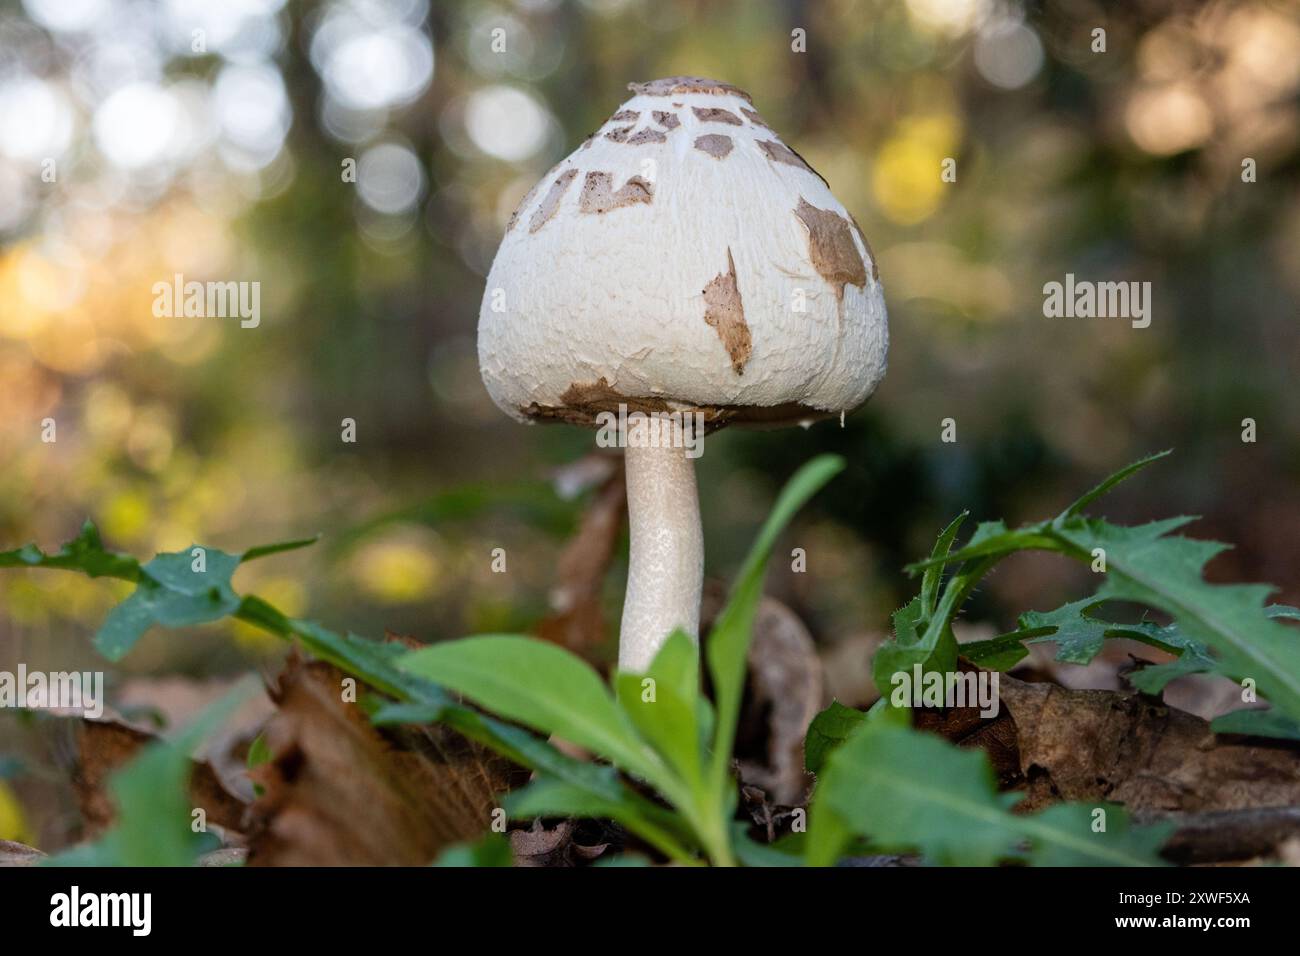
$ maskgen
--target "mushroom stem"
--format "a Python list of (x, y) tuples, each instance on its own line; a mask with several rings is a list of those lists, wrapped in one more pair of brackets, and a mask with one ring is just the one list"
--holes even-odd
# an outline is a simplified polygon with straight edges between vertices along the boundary
[(619, 669), (626, 672), (645, 673), (673, 630), (680, 629), (698, 641), (704, 547), (693, 461), (687, 455), (680, 421), (660, 420), (659, 441), (635, 446), (629, 439), (625, 453), (630, 537), (629, 571), (620, 633)]

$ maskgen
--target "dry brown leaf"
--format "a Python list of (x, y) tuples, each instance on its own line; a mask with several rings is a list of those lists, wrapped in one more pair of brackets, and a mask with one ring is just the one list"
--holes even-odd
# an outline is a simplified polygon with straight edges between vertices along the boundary
[(376, 729), (357, 705), (342, 701), (342, 673), (331, 665), (306, 661), (294, 653), (270, 693), (278, 708), (264, 734), (273, 759), (254, 770), (255, 779), (266, 791), (253, 805), (248, 858), (249, 865), (425, 865), (452, 843), (476, 839), (487, 830), (499, 794), (518, 782), (518, 768), (444, 727)]
[[(917, 729), (937, 733), (959, 746), (982, 749), (989, 758), (1002, 789), (1013, 789), (1025, 782), (1021, 768), (1017, 725), (1005, 708), (992, 718), (982, 717), (978, 705), (943, 709), (923, 708), (914, 711), (914, 722)], [(977, 670), (963, 662), (959, 665), (962, 672)]]
[(561, 820), (549, 829), (541, 820), (534, 820), (529, 830), (517, 829), (510, 832), (509, 836), (516, 866), (525, 867), (570, 867), (581, 866), (601, 857), (613, 845), (622, 846), (621, 835), (602, 821)]
[(1171, 822), (1177, 829), (1162, 849), (1162, 855), (1170, 861), (1182, 864), (1216, 863), (1276, 857), (1285, 861), (1289, 845), (1300, 842), (1300, 807), (1267, 807), (1241, 810), (1212, 811), (1200, 813), (1167, 813), (1149, 812), (1136, 814), (1140, 823)]
[[(811, 636), (796, 614), (774, 598), (764, 597), (758, 605), (748, 657), (748, 674), (735, 748), (736, 762), (744, 782), (762, 790), (774, 805), (792, 806), (803, 803), (812, 780), (803, 768), (803, 743), (809, 724), (827, 702), (823, 670)], [(725, 601), (726, 590), (715, 581), (706, 583), (704, 603), (705, 632)]]
[[(117, 712), (129, 712), (148, 709), (160, 713), (167, 727), (180, 727), (186, 725), (208, 707), (229, 695), (243, 679), (241, 675), (233, 678), (213, 678), (202, 680), (172, 676), (131, 677), (118, 685), (115, 699)], [(221, 725), (205, 738), (201, 748), (194, 756), (210, 763), (226, 789), (246, 803), (252, 801), (254, 794), (246, 772), (248, 749), (275, 708), (264, 692), (245, 696), (234, 713), (222, 721)]]
[(611, 472), (607, 474), (583, 516), (576, 532), (566, 545), (558, 561), (555, 584), (549, 597), (552, 613), (536, 627), (539, 637), (576, 651), (598, 647), (608, 635), (601, 599), (604, 579), (615, 552), (626, 513), (626, 491), (621, 458), (617, 458)]
[[(71, 772), (71, 779), (85, 825), (85, 837), (98, 837), (112, 822), (115, 814), (112, 799), (107, 789), (108, 778), (158, 736), (118, 720), (77, 720), (75, 763)], [(191, 805), (204, 810), (209, 824), (237, 832), (242, 829), (245, 804), (225, 788), (211, 765), (205, 761), (193, 761), (189, 787)]]
[(1030, 684), (1002, 675), (999, 696), (1016, 725), (1020, 767), (1026, 779), (1027, 796), (1023, 806), (1027, 811), (1060, 800), (1111, 800), (1134, 810), (1195, 812), (1300, 805), (1300, 750), (1293, 745), (1214, 735), (1206, 721), (1144, 698), (1105, 691), (1071, 690), (1048, 684)]
[(32, 866), (39, 865), (46, 855), (39, 850), (16, 842), (0, 839), (0, 867)]

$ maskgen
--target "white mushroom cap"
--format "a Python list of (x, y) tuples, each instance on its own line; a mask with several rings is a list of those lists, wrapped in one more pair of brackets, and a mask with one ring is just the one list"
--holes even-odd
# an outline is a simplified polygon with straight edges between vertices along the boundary
[(885, 373), (888, 337), (884, 297), (872, 253), (858, 225), (822, 179), (764, 123), (745, 92), (714, 80), (674, 77), (629, 87), (635, 94), (591, 137), (536, 184), (512, 217), (490, 272), (479, 320), (478, 347), (482, 376), (495, 403), (517, 419), (556, 419), (595, 426), (595, 415), (605, 410), (702, 410), (710, 424), (803, 421), (853, 409), (867, 399)]

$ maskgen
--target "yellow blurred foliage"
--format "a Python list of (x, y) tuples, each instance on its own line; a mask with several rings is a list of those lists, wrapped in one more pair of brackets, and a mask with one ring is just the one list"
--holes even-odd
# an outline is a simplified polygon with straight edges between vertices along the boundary
[(441, 563), (424, 541), (417, 540), (412, 536), (405, 535), (363, 545), (352, 562), (357, 581), (365, 593), (383, 604), (404, 604), (426, 599), (430, 596), (441, 574)]
[(872, 191), (877, 204), (888, 218), (899, 224), (913, 225), (929, 217), (939, 207), (946, 184), (941, 178), (943, 159), (954, 157), (960, 134), (960, 126), (956, 117), (948, 112), (906, 118), (899, 123), (897, 129), (882, 145), (877, 153), (872, 178)]
[(33, 841), (22, 806), (11, 789), (4, 781), (0, 781), (0, 840), (8, 840), (30, 845)]

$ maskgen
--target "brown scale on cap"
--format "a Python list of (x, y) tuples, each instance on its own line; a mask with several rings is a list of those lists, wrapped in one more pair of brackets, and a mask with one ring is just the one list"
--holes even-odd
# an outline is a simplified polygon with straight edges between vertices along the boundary
[(592, 171), (586, 174), (580, 198), (580, 212), (585, 213), (604, 213), (623, 206), (639, 203), (651, 203), (653, 196), (653, 186), (640, 176), (632, 176), (616, 193), (612, 188), (612, 175), (607, 172)]
[(509, 218), (506, 228), (506, 232), (510, 232), (526, 208), (528, 208), (545, 182), (568, 160), (566, 159), (556, 164), (529, 189)]
[(796, 152), (784, 144), (774, 141), (757, 141), (758, 146), (763, 150), (770, 160), (802, 169), (816, 176), (829, 187), (824, 178), (814, 169)]
[(544, 179), (534, 184), (528, 191), (510, 216), (507, 223), (506, 232), (510, 232), (513, 228), (525, 208), (531, 203)]
[(626, 143), (635, 126), (629, 125), (628, 126), (620, 127), (610, 131), (605, 134), (605, 138), (617, 143)]
[(710, 108), (692, 107), (692, 111), (701, 122), (713, 122), (737, 126), (742, 126), (744, 122), (737, 116), (728, 110), (720, 108)]
[(879, 282), (879, 273), (876, 258), (871, 246), (864, 232), (858, 223), (855, 217), (850, 212), (849, 217), (853, 227), (857, 233), (865, 249), (870, 262), (871, 275), (875, 281)]
[(716, 275), (703, 290), (706, 307), (705, 322), (715, 329), (729, 355), (733, 369), (738, 375), (743, 374), (744, 367), (752, 351), (752, 340), (750, 330), (744, 317), (743, 305), (737, 284), (735, 266), (731, 251), (727, 248), (728, 272)]
[(744, 91), (730, 84), (707, 78), (691, 76), (674, 76), (641, 83), (630, 83), (627, 88), (638, 95), (667, 96), (683, 93), (699, 93), (719, 95), (732, 95), (740, 97), (752, 104), (752, 97)]
[(861, 256), (853, 240), (849, 221), (831, 210), (819, 209), (800, 197), (799, 205), (794, 211), (795, 216), (803, 223), (808, 232), (810, 258), (814, 267), (821, 277), (833, 286), (838, 300), (842, 301), (845, 285), (849, 283), (865, 289), (867, 273)]
[(530, 219), (529, 230), (530, 234), (535, 233), (554, 215), (561, 201), (569, 186), (578, 174), (578, 169), (569, 169), (562, 174), (553, 182), (549, 191), (538, 208)]
[(768, 129), (773, 129), (761, 116), (757, 111), (744, 107), (740, 108), (741, 113), (753, 123)]
[(671, 130), (680, 126), (680, 121), (677, 115), (670, 111), (661, 111), (657, 110), (652, 113), (655, 122), (666, 130)]
[(629, 145), (641, 145), (647, 143), (663, 143), (667, 141), (667, 136), (665, 132), (646, 127), (638, 131), (625, 141)]
[(640, 119), (640, 111), (628, 110), (621, 110), (610, 117), (608, 122), (634, 123)]
[(718, 134), (707, 134), (694, 139), (694, 147), (718, 159), (724, 159), (732, 150), (734, 145), (732, 140), (729, 136)]

